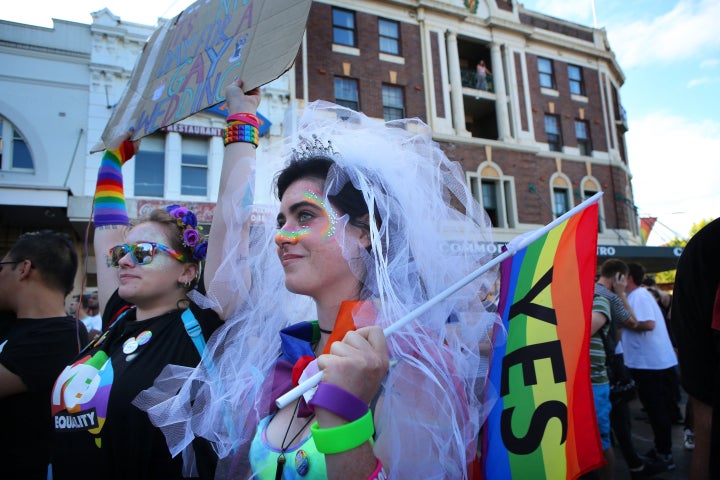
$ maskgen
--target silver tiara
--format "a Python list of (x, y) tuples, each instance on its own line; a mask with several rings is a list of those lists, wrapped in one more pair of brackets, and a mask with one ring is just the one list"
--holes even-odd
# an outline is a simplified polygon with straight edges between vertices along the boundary
[(312, 134), (312, 140), (302, 136), (299, 137), (298, 147), (292, 148), (292, 156), (295, 161), (304, 161), (313, 158), (322, 158), (334, 161), (341, 155), (334, 147), (331, 140), (328, 140), (326, 144), (318, 138), (316, 134)]

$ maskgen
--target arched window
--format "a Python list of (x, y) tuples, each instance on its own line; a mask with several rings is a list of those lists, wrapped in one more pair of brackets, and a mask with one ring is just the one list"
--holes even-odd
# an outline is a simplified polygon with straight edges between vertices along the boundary
[[(580, 182), (583, 201), (591, 197), (602, 190), (599, 182), (594, 177), (586, 176)], [(602, 198), (598, 203), (598, 213), (599, 217), (598, 226), (598, 232), (601, 233), (605, 231), (605, 220), (603, 203)]]
[(9, 171), (19, 171), (34, 172), (34, 164), (31, 152), (27, 143), (23, 135), (9, 120), (4, 117), (0, 116), (0, 170)]
[(466, 174), (469, 186), (474, 197), (490, 217), (493, 227), (500, 228), (515, 228), (517, 224), (517, 217), (513, 177), (505, 177), (497, 165), (489, 162), (483, 162), (476, 172), (467, 172)]
[(556, 173), (551, 176), (550, 183), (552, 194), (552, 205), (554, 218), (557, 218), (571, 209), (573, 205), (571, 183), (568, 177), (561, 173)]

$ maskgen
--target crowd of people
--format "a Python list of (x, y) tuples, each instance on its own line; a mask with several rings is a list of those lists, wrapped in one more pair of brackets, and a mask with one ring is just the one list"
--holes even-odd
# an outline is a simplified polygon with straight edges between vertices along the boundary
[[(486, 301), (498, 278), (492, 270), (421, 315), (414, 323), (387, 336), (383, 330), (489, 260), (473, 251), (449, 253), (444, 247), (446, 222), (452, 223), (454, 238), (491, 242), (490, 221), (469, 190), (463, 173), (433, 141), (429, 127), (416, 119), (382, 123), (351, 110), (321, 101), (308, 104), (298, 121), (298, 134), (289, 137), (280, 151), (262, 153), (281, 156), (286, 164), (273, 181), (279, 204), (275, 226), (249, 222), (253, 198), (258, 140), (260, 90), (244, 91), (240, 79), (227, 88), (228, 119), (220, 188), (209, 236), (202, 230), (193, 212), (178, 204), (159, 209), (137, 222), (130, 222), (123, 192), (122, 165), (132, 159), (140, 144), (122, 138), (104, 152), (99, 169), (93, 212), (98, 291), (71, 297), (79, 259), (67, 235), (44, 231), (22, 235), (0, 261), (0, 403), (3, 426), (0, 442), (3, 478), (97, 479), (259, 478), (292, 479), (478, 478), (478, 435), (492, 397), (483, 388), (495, 315)], [(653, 285), (646, 285), (643, 266), (612, 259), (600, 266), (591, 315), (591, 375), (600, 439), (607, 464), (587, 477), (613, 478), (615, 441), (633, 477), (649, 477), (675, 468), (670, 430), (677, 418), (680, 382), (691, 396), (697, 446), (692, 478), (712, 478), (718, 467), (709, 442), (718, 442), (718, 401), (718, 346), (720, 301), (714, 245), (718, 238), (718, 220), (689, 244), (680, 262), (673, 301)], [(636, 390), (654, 433), (654, 448), (640, 456), (633, 445), (628, 400)], [(281, 406), (277, 399), (317, 371), (324, 372), (317, 388)], [(680, 354), (680, 377), (674, 340)]]

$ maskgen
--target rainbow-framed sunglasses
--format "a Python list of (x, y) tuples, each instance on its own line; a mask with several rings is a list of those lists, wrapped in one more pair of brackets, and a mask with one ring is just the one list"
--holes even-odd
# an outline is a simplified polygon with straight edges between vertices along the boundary
[(150, 242), (139, 242), (131, 245), (125, 244), (117, 245), (109, 249), (109, 254), (108, 265), (115, 268), (119, 268), (119, 262), (123, 257), (129, 253), (132, 261), (138, 265), (146, 265), (151, 263), (155, 254), (157, 248), (162, 251), (181, 262), (186, 262), (185, 256), (181, 253), (172, 248), (160, 243)]

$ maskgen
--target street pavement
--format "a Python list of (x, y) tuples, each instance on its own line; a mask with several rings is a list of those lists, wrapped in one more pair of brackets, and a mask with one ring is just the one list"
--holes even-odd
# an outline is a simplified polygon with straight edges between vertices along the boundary
[[(692, 451), (684, 449), (684, 425), (675, 423), (672, 428), (672, 451), (676, 467), (675, 471), (662, 473), (653, 478), (660, 480), (687, 480), (689, 473), (689, 468)], [(653, 447), (653, 433), (650, 425), (647, 421), (647, 416), (642, 410), (642, 406), (636, 398), (630, 405), (632, 424), (633, 442), (636, 450), (641, 456)], [(631, 480), (630, 474), (619, 447), (615, 446), (614, 450), (616, 462), (616, 480)], [(687, 396), (683, 393), (681, 412), (685, 413), (685, 404)]]

